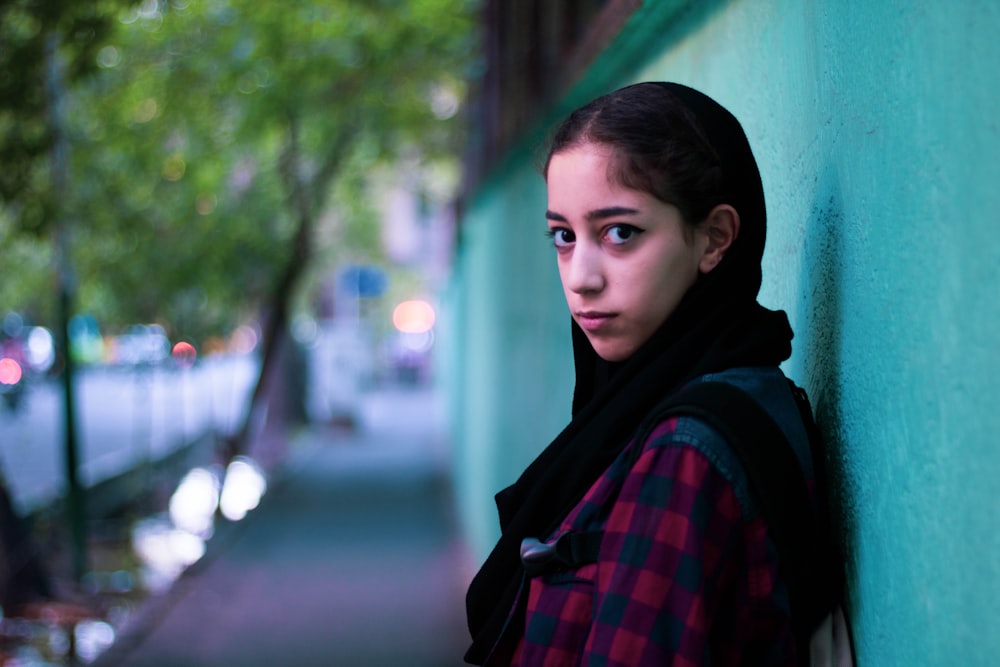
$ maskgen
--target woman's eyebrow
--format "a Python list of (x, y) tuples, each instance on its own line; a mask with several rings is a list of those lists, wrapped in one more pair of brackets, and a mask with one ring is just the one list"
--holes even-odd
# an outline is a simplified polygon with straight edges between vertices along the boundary
[(635, 215), (640, 212), (636, 209), (620, 206), (613, 206), (604, 208), (596, 209), (587, 213), (585, 217), (588, 221), (592, 221), (625, 215)]
[[(627, 207), (619, 206), (613, 206), (604, 208), (596, 209), (587, 213), (585, 217), (588, 222), (592, 222), (623, 215), (635, 215), (640, 213), (639, 210)], [(561, 222), (567, 222), (566, 218), (562, 215), (551, 210), (547, 210), (545, 216), (549, 220)]]

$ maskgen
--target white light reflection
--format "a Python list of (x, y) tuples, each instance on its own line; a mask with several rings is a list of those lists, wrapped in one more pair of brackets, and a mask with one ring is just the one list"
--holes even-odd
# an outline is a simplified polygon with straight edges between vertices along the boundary
[(399, 339), (400, 345), (407, 350), (418, 353), (423, 353), (428, 351), (433, 346), (434, 340), (434, 336), (433, 331), (428, 330), (421, 333), (401, 333)]
[(28, 336), (26, 354), (27, 361), (34, 370), (41, 372), (49, 371), (55, 360), (55, 353), (54, 340), (50, 331), (43, 327), (32, 327)]
[(75, 645), (77, 657), (84, 662), (90, 663), (111, 646), (115, 639), (115, 630), (109, 623), (97, 620), (85, 620), (76, 625), (74, 633)]
[(143, 572), (144, 583), (147, 589), (156, 592), (164, 590), (187, 568), (202, 557), (206, 549), (205, 542), (196, 535), (174, 528), (168, 521), (154, 518), (136, 522), (132, 532), (133, 550), (146, 566)]
[(232, 335), (231, 340), (232, 352), (239, 354), (247, 354), (253, 351), (257, 345), (259, 336), (256, 331), (252, 327), (244, 325), (237, 328)]
[(213, 529), (213, 517), (219, 502), (219, 481), (217, 475), (207, 468), (195, 468), (187, 473), (171, 497), (169, 503), (169, 517), (177, 528), (206, 539), (211, 536)]
[(238, 457), (231, 462), (227, 468), (219, 506), (221, 513), (228, 519), (232, 521), (238, 521), (245, 517), (248, 512), (258, 506), (261, 498), (266, 491), (266, 480), (261, 470), (252, 459), (245, 457)]
[(458, 94), (453, 87), (445, 84), (438, 84), (431, 90), (430, 103), (433, 114), (440, 120), (446, 120), (455, 116), (459, 109), (460, 105), (460, 99)]
[(166, 590), (181, 574), (185, 569), (203, 557), (206, 551), (206, 540), (210, 538), (214, 529), (214, 516), (217, 509), (229, 520), (238, 521), (258, 505), (267, 485), (262, 471), (251, 458), (237, 456), (225, 470), (224, 484), (220, 482), (218, 469), (194, 468), (186, 474), (171, 497), (167, 514), (139, 521), (132, 528), (133, 551), (144, 565), (141, 575), (145, 589), (155, 592)]

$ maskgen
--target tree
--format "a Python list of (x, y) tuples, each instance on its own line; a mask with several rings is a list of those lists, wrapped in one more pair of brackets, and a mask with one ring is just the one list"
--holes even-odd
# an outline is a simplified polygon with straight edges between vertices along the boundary
[[(259, 401), (287, 320), (294, 293), (313, 254), (317, 227), (325, 214), (336, 227), (341, 253), (378, 254), (377, 245), (351, 243), (371, 235), (374, 221), (351, 214), (370, 210), (362, 204), (366, 176), (376, 164), (415, 154), (425, 159), (456, 153), (462, 144), (454, 116), (442, 113), (436, 102), (441, 96), (460, 96), (469, 61), (471, 19), (467, 0), (276, 2), (177, 0), (145, 3), (126, 14), (111, 41), (96, 53), (103, 70), (73, 95), (75, 262), (81, 275), (81, 299), (111, 321), (165, 319), (179, 335), (202, 336), (219, 332), (262, 306), (266, 314), (262, 370), (254, 401)], [(333, 198), (341, 181), (358, 183), (348, 200)]]
[[(91, 3), (83, 7), (58, 0), (39, 2), (13, 0), (0, 3), (0, 104), (0, 201), (11, 213), (0, 216), (0, 238), (5, 244), (29, 231), (49, 236), (59, 320), (58, 335), (63, 359), (63, 385), (65, 392), (65, 463), (68, 487), (68, 516), (72, 537), (75, 576), (82, 577), (85, 566), (82, 494), (78, 475), (72, 370), (68, 338), (68, 314), (72, 303), (73, 283), (66, 255), (65, 193), (68, 185), (68, 144), (64, 110), (67, 82), (79, 79), (93, 68), (92, 54), (112, 24), (111, 3)], [(18, 221), (22, 234), (11, 233), (8, 225), (12, 217)], [(7, 274), (15, 280), (22, 276), (9, 269)]]
[(54, 138), (50, 104), (52, 91), (47, 89), (51, 60), (46, 50), (57, 36), (64, 85), (72, 86), (97, 70), (96, 53), (116, 25), (116, 14), (134, 0), (106, 0), (82, 3), (71, 0), (0, 0), (0, 259), (5, 279), (0, 282), (0, 307), (27, 305), (51, 315), (52, 250), (51, 237), (57, 198), (63, 194), (53, 190), (50, 169)]
[[(71, 200), (73, 246), (83, 304), (112, 326), (159, 318), (194, 338), (222, 331), (259, 304), (279, 267), (286, 265), (300, 217), (334, 209), (341, 243), (377, 255), (370, 215), (359, 190), (330, 204), (338, 181), (353, 181), (361, 189), (372, 164), (407, 150), (429, 156), (458, 151), (461, 140), (455, 120), (435, 118), (430, 103), (443, 92), (460, 96), (469, 64), (471, 19), (468, 0), (273, 2), (171, 0), (136, 3), (1, 0), (3, 102), (19, 112), (0, 112), (0, 125), (9, 129), (0, 164), (8, 185), (0, 218), (0, 248), (6, 265), (25, 269), (20, 284), (38, 286), (31, 265), (44, 265), (47, 249), (22, 233), (44, 228), (45, 177), (39, 178), (38, 160), (26, 159), (25, 143), (33, 136), (31, 156), (44, 158), (48, 142), (44, 120), (41, 26), (49, 15), (64, 29), (70, 89), (67, 107), (73, 163), (71, 191), (58, 194)], [(8, 282), (8, 299), (26, 301)], [(298, 188), (306, 194), (296, 200), (291, 193)]]
[(51, 199), (46, 172), (52, 139), (45, 88), (47, 60), (47, 39), (54, 31), (62, 36), (61, 55), (66, 64), (66, 80), (71, 83), (80, 80), (96, 69), (95, 53), (114, 27), (115, 13), (127, 2), (75, 2), (71, 0), (0, 0), (0, 167), (0, 202), (14, 207), (14, 216), (23, 230), (42, 232), (51, 222), (49, 206)]

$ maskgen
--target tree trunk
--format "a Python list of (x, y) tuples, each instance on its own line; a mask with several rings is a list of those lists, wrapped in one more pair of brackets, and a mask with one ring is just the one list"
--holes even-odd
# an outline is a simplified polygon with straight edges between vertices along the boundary
[(333, 145), (325, 152), (326, 157), (308, 183), (303, 177), (298, 117), (293, 113), (288, 114), (288, 139), (280, 157), (279, 172), (282, 176), (291, 213), (298, 223), (288, 263), (276, 284), (272, 299), (265, 312), (260, 370), (241, 429), (226, 443), (225, 460), (247, 452), (251, 440), (264, 425), (267, 394), (277, 361), (288, 331), (289, 307), (294, 291), (310, 260), (312, 238), (318, 212), (322, 210), (330, 184), (334, 180), (362, 121), (357, 118), (346, 118)]
[(300, 155), (298, 123), (292, 116), (289, 121), (288, 141), (282, 153), (279, 168), (285, 183), (289, 204), (297, 221), (297, 226), (288, 261), (275, 286), (270, 302), (265, 310), (260, 370), (242, 426), (232, 439), (227, 442), (224, 457), (227, 462), (236, 456), (247, 453), (252, 439), (264, 425), (267, 396), (281, 348), (287, 335), (289, 315), (289, 306), (300, 278), (304, 273), (310, 257), (310, 245), (315, 225), (316, 213), (310, 203), (313, 198), (300, 173)]
[(53, 233), (59, 324), (58, 340), (63, 363), (62, 378), (64, 405), (64, 466), (66, 479), (67, 513), (71, 543), (73, 577), (78, 584), (87, 571), (85, 509), (85, 497), (79, 474), (79, 446), (77, 437), (74, 365), (69, 334), (69, 323), (73, 302), (74, 285), (69, 249), (68, 228), (63, 200), (69, 185), (69, 144), (64, 123), (63, 111), (65, 91), (61, 64), (59, 58), (60, 34), (53, 28), (47, 36), (45, 53), (47, 62), (46, 84), (49, 130), (52, 136), (51, 173)]
[(22, 518), (16, 514), (4, 478), (0, 474), (0, 606), (9, 612), (24, 604), (42, 599), (50, 599), (52, 594), (51, 585), (46, 570), (42, 564), (35, 542), (31, 538)]

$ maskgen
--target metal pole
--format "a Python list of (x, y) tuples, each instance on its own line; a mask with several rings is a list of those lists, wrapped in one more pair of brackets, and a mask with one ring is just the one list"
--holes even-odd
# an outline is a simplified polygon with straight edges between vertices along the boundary
[(59, 344), (64, 366), (62, 376), (64, 395), (64, 457), (67, 488), (67, 518), (71, 541), (72, 568), (75, 581), (80, 582), (87, 570), (84, 496), (79, 477), (79, 469), (75, 395), (74, 390), (75, 370), (71, 347), (69, 323), (72, 310), (73, 278), (68, 248), (68, 233), (62, 199), (66, 193), (69, 180), (69, 147), (64, 125), (63, 108), (64, 86), (59, 51), (60, 38), (57, 30), (53, 29), (46, 38), (46, 88), (49, 116), (49, 128), (52, 135), (51, 167), (54, 247), (56, 278), (58, 296)]

